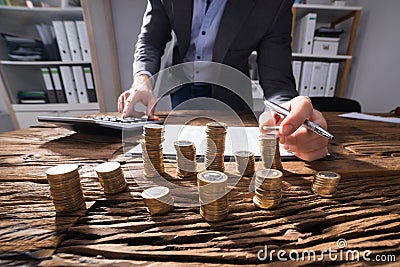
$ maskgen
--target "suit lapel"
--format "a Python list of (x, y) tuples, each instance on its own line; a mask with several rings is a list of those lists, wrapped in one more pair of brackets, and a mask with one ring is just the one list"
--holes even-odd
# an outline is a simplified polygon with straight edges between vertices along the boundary
[(228, 0), (221, 20), (220, 25), (215, 42), (213, 52), (213, 61), (218, 62), (222, 62), (228, 49), (236, 36), (246, 18), (249, 16), (250, 12), (254, 7), (254, 0)]
[(173, 8), (174, 28), (178, 40), (179, 50), (182, 58), (188, 47), (190, 41), (191, 31), (192, 20), (193, 8), (193, 0), (172, 0)]

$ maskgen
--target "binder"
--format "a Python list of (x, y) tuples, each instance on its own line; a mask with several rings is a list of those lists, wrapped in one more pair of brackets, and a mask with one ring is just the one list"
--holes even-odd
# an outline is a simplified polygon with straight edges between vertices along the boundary
[(90, 67), (83, 67), (83, 69), (85, 80), (86, 88), (89, 102), (97, 102), (97, 100), (93, 79), (92, 71)]
[(311, 82), (311, 78), (313, 66), (313, 62), (309, 62), (305, 61), (307, 62), (303, 62), (302, 72), (301, 75), (300, 88), (299, 95), (306, 96), (310, 95), (309, 94), (309, 90)]
[(50, 70), (47, 68), (41, 68), (41, 71), (42, 75), (45, 85), (46, 89), (46, 93), (47, 99), (49, 103), (57, 103), (56, 93), (54, 90), (54, 88), (53, 83), (51, 79)]
[(313, 62), (312, 67), (312, 72), (311, 77), (309, 95), (307, 95), (311, 97), (315, 96), (318, 96), (319, 78), (321, 74), (321, 62)]
[(302, 17), (298, 23), (296, 23), (295, 34), (294, 47), (294, 51), (305, 54), (312, 54), (313, 42), (315, 29), (316, 25), (317, 15), (316, 13), (309, 13)]
[(56, 93), (57, 102), (60, 103), (67, 103), (61, 80), (60, 75), (58, 68), (54, 67), (49, 69), (51, 70), (50, 71), (52, 79), (54, 84), (54, 88)]
[(78, 34), (75, 22), (73, 21), (64, 21), (64, 24), (67, 37), (68, 43), (71, 53), (72, 61), (83, 61), (83, 57), (82, 55), (78, 37)]
[(79, 103), (89, 103), (88, 95), (87, 94), (85, 82), (82, 67), (80, 66), (73, 66), (72, 68), (75, 84), (77, 91), (78, 99)]
[(60, 72), (62, 79), (63, 84), (66, 97), (67, 103), (72, 104), (74, 104), (79, 103), (77, 94), (74, 82), (74, 80), (72, 72), (71, 67), (67, 66), (61, 66), (60, 68)]
[(84, 61), (90, 62), (91, 60), (91, 56), (90, 52), (89, 41), (87, 33), (87, 29), (84, 21), (75, 21), (76, 25), (78, 34), (81, 51), (83, 58)]
[(311, 78), (311, 82), (309, 94), (310, 97), (321, 96), (323, 96), (325, 90), (326, 82), (328, 71), (329, 64), (325, 62), (313, 62), (313, 65)]
[(292, 66), (293, 74), (295, 79), (296, 85), (296, 89), (299, 93), (300, 84), (301, 70), (302, 62), (300, 61), (294, 61), (292, 62)]
[(320, 74), (317, 85), (318, 87), (317, 97), (318, 96), (324, 96), (326, 88), (327, 77), (328, 75), (329, 63), (325, 62), (321, 62), (321, 69)]
[(327, 78), (326, 87), (325, 91), (324, 96), (329, 97), (333, 97), (335, 94), (336, 85), (338, 72), (339, 70), (339, 63), (330, 63), (329, 65)]
[(62, 61), (68, 61), (68, 62), (72, 61), (71, 53), (70, 50), (64, 25), (65, 24), (61, 21), (52, 21), (56, 37), (57, 43), (57, 44), (61, 58)]

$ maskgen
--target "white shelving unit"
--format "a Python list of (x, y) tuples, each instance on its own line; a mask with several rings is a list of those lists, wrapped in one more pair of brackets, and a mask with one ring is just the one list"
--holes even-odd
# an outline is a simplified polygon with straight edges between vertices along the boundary
[(27, 66), (34, 66), (53, 65), (61, 65), (65, 66), (82, 65), (90, 65), (91, 63), (92, 62), (84, 61), (80, 61), (82, 62), (76, 61), (72, 62), (60, 61), (16, 61), (4, 60), (0, 60), (0, 64), (3, 65)]
[[(351, 62), (353, 58), (352, 54), (359, 18), (362, 7), (354, 6), (344, 6), (322, 5), (299, 4), (295, 4), (292, 9), (293, 15), (293, 19), (292, 38), (296, 34), (294, 30), (297, 21), (309, 12), (317, 13), (317, 23), (320, 25), (326, 25), (334, 27), (334, 26), (349, 20), (353, 19), (351, 26), (351, 30), (348, 34), (349, 38), (348, 42), (345, 46), (346, 53), (335, 55), (320, 55), (316, 54), (292, 53), (293, 60), (308, 61), (339, 62), (342, 66), (341, 72), (338, 78), (336, 91), (337, 91), (336, 95), (342, 97), (344, 94), (350, 68)], [(254, 108), (258, 111), (263, 110), (263, 102), (262, 104), (263, 96), (261, 90), (256, 88), (253, 83), (253, 100)], [(257, 53), (253, 51), (250, 61), (251, 65), (255, 65)]]
[(321, 59), (333, 61), (342, 61), (348, 59), (352, 59), (352, 56), (350, 55), (340, 55), (330, 56), (314, 54), (306, 54), (296, 53), (292, 53), (292, 56), (295, 58), (310, 59), (314, 60), (315, 59)]
[(347, 16), (352, 16), (353, 12), (362, 10), (362, 7), (358, 6), (343, 6), (327, 5), (305, 4), (294, 4), (293, 6), (296, 10), (296, 16), (299, 18), (305, 15), (310, 12), (315, 12), (318, 14), (318, 18), (319, 22), (324, 23), (331, 23), (342, 19)]
[[(336, 96), (343, 97), (345, 93), (346, 86), (351, 64), (353, 57), (353, 51), (357, 30), (362, 8), (358, 6), (346, 6), (324, 5), (302, 4), (294, 4), (292, 9), (293, 15), (293, 20), (292, 37), (296, 34), (294, 30), (295, 26), (299, 19), (309, 13), (317, 13), (317, 25), (325, 25), (333, 27), (346, 22), (350, 22), (351, 23), (348, 35), (347, 45), (345, 45), (345, 53), (332, 56), (309, 54), (292, 53), (292, 55), (294, 60), (309, 61), (315, 61), (336, 62), (341, 63), (342, 67), (339, 74), (338, 83), (336, 90)], [(341, 42), (345, 42), (342, 39)]]
[(80, 116), (84, 114), (93, 114), (99, 112), (99, 107), (98, 103), (90, 103), (86, 104), (11, 104), (17, 118), (20, 128), (25, 128), (30, 127), (33, 123), (38, 124), (37, 120), (37, 116), (52, 116), (75, 117)]
[[(2, 95), (6, 97), (5, 101), (15, 129), (24, 128), (37, 124), (37, 115), (64, 116), (80, 116), (89, 113), (95, 113), (99, 112), (99, 103), (77, 104), (18, 104), (17, 91), (45, 90), (45, 85), (40, 71), (42, 67), (77, 66), (75, 65), (91, 66), (91, 62), (37, 61), (13, 61), (8, 59), (8, 49), (4, 40), (0, 39), (0, 80), (0, 91), (2, 91)], [(74, 7), (62, 8), (34, 8), (16, 7), (0, 6), (0, 33), (20, 36), (40, 40), (40, 38), (35, 25), (43, 23), (50, 24), (55, 20), (83, 20), (83, 9)]]

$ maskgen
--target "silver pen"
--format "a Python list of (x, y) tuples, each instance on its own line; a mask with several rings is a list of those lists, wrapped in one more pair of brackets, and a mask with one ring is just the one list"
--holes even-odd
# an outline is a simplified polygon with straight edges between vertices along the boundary
[[(306, 119), (302, 125), (302, 126), (315, 133), (321, 136), (328, 138), (329, 140), (333, 140), (334, 136), (319, 125), (313, 122)], [(274, 111), (280, 115), (284, 116), (288, 116), (290, 112), (286, 109), (270, 101), (266, 100), (265, 99), (264, 104), (268, 106)]]

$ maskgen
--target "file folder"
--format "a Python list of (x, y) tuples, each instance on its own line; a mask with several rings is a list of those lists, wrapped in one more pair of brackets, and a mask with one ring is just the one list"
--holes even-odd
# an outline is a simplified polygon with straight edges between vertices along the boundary
[(315, 61), (317, 62), (313, 62), (313, 65), (311, 79), (311, 84), (309, 94), (310, 97), (321, 96), (323, 96), (325, 91), (326, 82), (328, 71), (329, 63), (323, 62), (319, 62)]
[(52, 21), (56, 37), (57, 43), (57, 44), (61, 58), (62, 61), (66, 61), (68, 62), (72, 61), (71, 53), (70, 50), (64, 25), (63, 21)]
[(82, 67), (80, 66), (73, 66), (72, 68), (75, 84), (77, 91), (77, 92), (79, 103), (89, 103), (85, 82)]
[(50, 68), (50, 71), (52, 79), (54, 84), (54, 88), (56, 93), (56, 96), (58, 103), (67, 103), (61, 80), (60, 75), (58, 68), (54, 67), (55, 68)]
[(324, 96), (326, 88), (327, 79), (329, 66), (329, 63), (325, 62), (321, 62), (321, 68), (320, 75), (319, 77), (317, 87), (318, 85), (318, 96)]
[(51, 79), (50, 70), (47, 68), (41, 68), (41, 71), (42, 75), (45, 85), (46, 89), (46, 93), (47, 99), (49, 103), (57, 103), (56, 93), (54, 89), (53, 83)]
[(64, 24), (68, 42), (68, 44), (70, 48), (72, 60), (76, 62), (83, 61), (83, 57), (82, 55), (78, 37), (78, 34), (75, 22), (73, 21), (64, 21)]
[(335, 94), (336, 85), (338, 72), (339, 70), (339, 63), (330, 63), (329, 65), (327, 79), (325, 92), (324, 96), (331, 97), (333, 97)]
[(67, 103), (72, 104), (74, 104), (79, 103), (74, 81), (73, 75), (72, 72), (71, 67), (67, 66), (60, 66), (60, 71), (64, 87)]
[(83, 67), (84, 74), (86, 86), (88, 98), (89, 102), (97, 102), (97, 99), (94, 85), (92, 71), (90, 67)]
[(313, 62), (309, 62), (305, 61), (307, 62), (303, 62), (302, 72), (301, 75), (300, 88), (299, 95), (306, 96), (310, 95), (309, 94), (309, 90), (311, 82), (311, 78), (313, 66)]
[(315, 28), (316, 26), (317, 14), (315, 13), (309, 13), (302, 17), (298, 23), (296, 23), (294, 41), (294, 51), (305, 54), (312, 54)]
[(75, 21), (76, 25), (78, 34), (81, 51), (83, 58), (83, 60), (89, 62), (91, 61), (91, 57), (90, 50), (89, 41), (87, 31), (87, 29), (84, 21)]
[(299, 93), (300, 83), (301, 70), (302, 62), (300, 61), (294, 61), (292, 62), (292, 66), (293, 74), (295, 79), (296, 85), (296, 89)]

